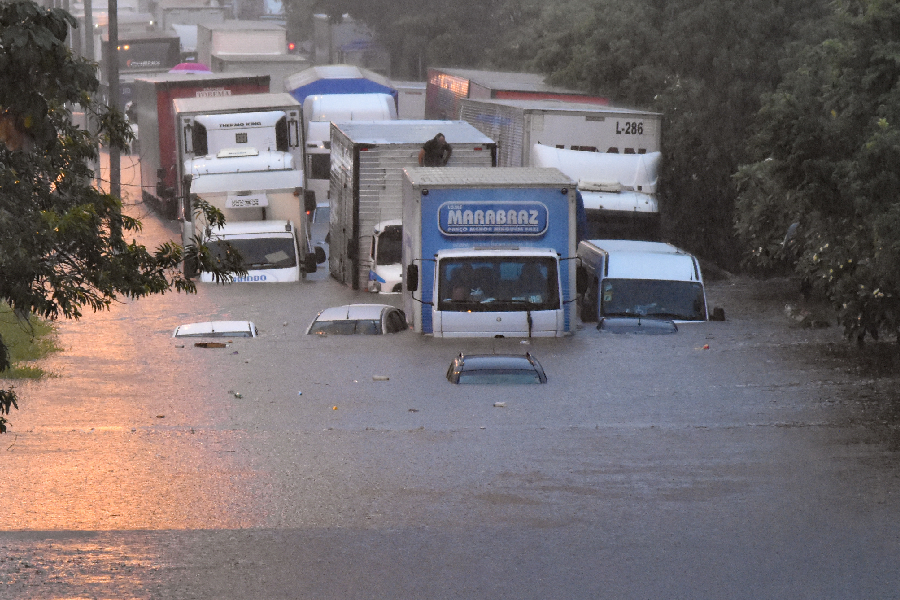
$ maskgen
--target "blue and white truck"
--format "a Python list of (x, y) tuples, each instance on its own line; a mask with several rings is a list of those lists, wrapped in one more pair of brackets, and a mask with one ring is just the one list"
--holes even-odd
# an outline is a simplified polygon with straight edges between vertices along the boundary
[(407, 168), (403, 186), (403, 241), (402, 254), (404, 306), (408, 320), (415, 331), (437, 337), (558, 337), (574, 333), (576, 286), (576, 183), (556, 169), (538, 168)]

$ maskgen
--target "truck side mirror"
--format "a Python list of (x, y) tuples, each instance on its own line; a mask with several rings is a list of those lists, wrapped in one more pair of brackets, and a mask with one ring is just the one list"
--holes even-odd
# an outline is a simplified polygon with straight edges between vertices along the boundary
[(406, 276), (406, 287), (409, 292), (416, 292), (418, 288), (418, 281), (419, 275), (418, 266), (414, 264), (407, 265)]
[(323, 264), (327, 259), (324, 249), (320, 246), (315, 246), (314, 255), (316, 264)]
[(587, 284), (588, 280), (587, 273), (583, 265), (579, 264), (576, 268), (576, 291), (578, 295), (584, 294), (587, 290)]

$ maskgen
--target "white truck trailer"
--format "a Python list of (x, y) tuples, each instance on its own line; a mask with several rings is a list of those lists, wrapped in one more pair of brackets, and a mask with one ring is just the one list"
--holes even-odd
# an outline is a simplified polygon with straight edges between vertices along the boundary
[(330, 197), (331, 209), (329, 266), (332, 277), (354, 289), (391, 292), (386, 285), (377, 290), (368, 284), (373, 264), (378, 264), (379, 260), (372, 252), (373, 235), (378, 224), (389, 220), (402, 218), (402, 189), (404, 169), (418, 167), (418, 155), (424, 143), (441, 132), (452, 147), (452, 155), (445, 169), (452, 170), (462, 167), (494, 167), (495, 145), (492, 140), (467, 123), (460, 121), (354, 121), (331, 123), (331, 152)]
[(579, 151), (626, 154), (641, 154), (661, 151), (661, 113), (548, 99), (540, 100), (482, 99), (462, 99), (459, 118), (471, 124), (498, 143), (498, 166), (535, 166), (530, 153), (534, 144)]
[(413, 330), (438, 337), (557, 337), (574, 333), (574, 301), (576, 297), (576, 222), (577, 214), (575, 182), (555, 169), (497, 167), (492, 169), (415, 168), (406, 170), (403, 191), (403, 245), (402, 250), (404, 309)]
[(303, 120), (302, 125), (304, 140), (306, 187), (314, 196), (317, 203), (327, 203), (330, 184), (330, 168), (331, 122), (397, 120), (397, 112), (395, 100), (391, 95), (382, 93), (349, 93), (347, 94), (320, 94), (308, 96), (303, 101)]
[(586, 220), (585, 237), (606, 239), (611, 238), (656, 241), (660, 239), (660, 216), (657, 196), (658, 172), (661, 156), (661, 152), (651, 152), (644, 154), (620, 154), (584, 152), (555, 148), (536, 143), (532, 150), (532, 159), (534, 166), (556, 168), (576, 181), (584, 204)]

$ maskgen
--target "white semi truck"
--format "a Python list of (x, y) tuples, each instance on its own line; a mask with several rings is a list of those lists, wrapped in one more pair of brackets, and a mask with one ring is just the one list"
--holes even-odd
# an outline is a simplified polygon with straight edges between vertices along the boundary
[(397, 112), (395, 98), (388, 94), (378, 93), (349, 93), (345, 94), (320, 94), (308, 96), (303, 101), (303, 125), (306, 181), (304, 186), (314, 195), (317, 204), (328, 202), (330, 182), (330, 157), (331, 151), (330, 126), (331, 122), (397, 120)]
[(498, 143), (498, 166), (537, 166), (532, 159), (531, 151), (535, 144), (583, 152), (622, 154), (642, 154), (661, 151), (661, 113), (558, 100), (462, 99), (459, 118), (470, 123)]
[(259, 152), (280, 152), (290, 156), (292, 167), (301, 173), (301, 187), (303, 167), (303, 150), (301, 142), (301, 119), (302, 107), (293, 97), (285, 93), (262, 93), (211, 97), (180, 98), (173, 100), (176, 127), (177, 181), (180, 186), (185, 175), (191, 172), (188, 162), (195, 160), (205, 161), (223, 151), (252, 150)]
[(574, 333), (574, 301), (576, 297), (576, 183), (556, 169), (500, 168), (480, 169), (407, 168), (403, 188), (403, 242), (402, 253), (404, 306), (408, 321), (415, 331), (438, 337), (557, 337)]
[[(228, 223), (227, 230), (212, 232), (213, 236), (230, 241), (241, 251), (250, 275), (242, 281), (295, 281), (316, 270), (316, 265), (324, 261), (324, 252), (312, 250), (309, 238), (308, 202), (303, 190), (302, 148), (300, 141), (300, 105), (289, 94), (259, 94), (230, 97), (181, 99), (174, 101), (178, 131), (179, 171), (184, 199), (199, 198), (222, 210)], [(193, 210), (187, 209), (183, 213), (183, 243), (188, 244), (205, 229), (205, 224), (195, 222)], [(283, 238), (295, 237), (292, 253), (285, 248)], [(269, 245), (278, 246), (282, 250), (268, 252)], [(260, 225), (269, 221), (278, 225)]]

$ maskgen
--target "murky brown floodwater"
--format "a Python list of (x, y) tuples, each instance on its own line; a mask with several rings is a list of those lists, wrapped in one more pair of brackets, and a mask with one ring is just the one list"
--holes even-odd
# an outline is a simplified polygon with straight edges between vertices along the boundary
[[(739, 279), (710, 285), (710, 303), (725, 306), (728, 322), (685, 325), (674, 337), (603, 336), (589, 326), (564, 340), (435, 340), (406, 333), (388, 338), (308, 338), (301, 333), (319, 309), (351, 301), (374, 301), (319, 275), (297, 285), (202, 287), (196, 296), (171, 295), (115, 305), (111, 310), (59, 325), (64, 351), (44, 363), (57, 377), (16, 384), (21, 400), (8, 435), (0, 437), (0, 598), (622, 598), (629, 597), (738, 598), (892, 598), (900, 587), (900, 471), (897, 467), (896, 373), (861, 371), (847, 364), (839, 330), (793, 330), (781, 308), (794, 297), (787, 284)], [(443, 374), (457, 351), (534, 351), (549, 374), (549, 384), (526, 388), (451, 386)], [(260, 326), (261, 338), (236, 340), (226, 349), (201, 349), (169, 337), (179, 323), (218, 318), (252, 319)], [(143, 237), (150, 244), (178, 235), (176, 228), (149, 215)]]

